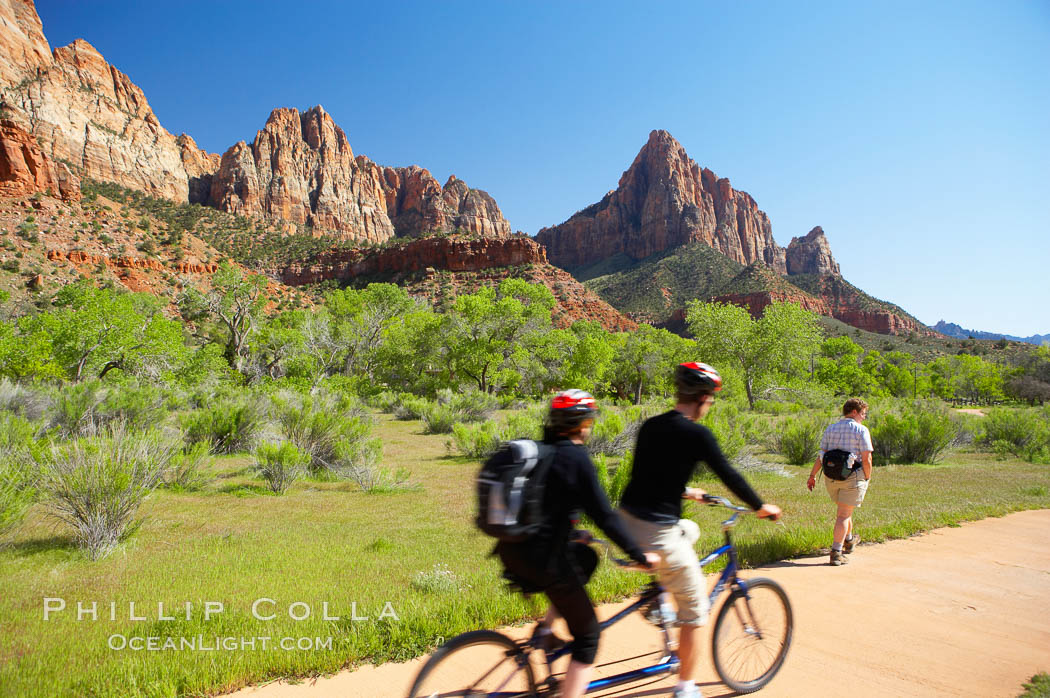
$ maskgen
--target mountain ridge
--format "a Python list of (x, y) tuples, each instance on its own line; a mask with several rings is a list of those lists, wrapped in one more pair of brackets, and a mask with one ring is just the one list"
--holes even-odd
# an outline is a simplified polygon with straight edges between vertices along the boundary
[(942, 319), (932, 326), (934, 330), (944, 335), (961, 339), (967, 339), (972, 338), (977, 339), (992, 340), (1007, 339), (1005, 340), (1041, 345), (1050, 343), (1050, 333), (1042, 335), (1037, 334), (1027, 337), (1023, 337), (999, 333), (981, 331), (965, 329), (956, 323), (948, 323)]

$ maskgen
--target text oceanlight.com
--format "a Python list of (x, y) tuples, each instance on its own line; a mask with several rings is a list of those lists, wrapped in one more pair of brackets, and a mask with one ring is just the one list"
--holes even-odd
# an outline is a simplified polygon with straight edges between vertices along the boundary
[(145, 637), (114, 634), (107, 637), (107, 644), (110, 649), (116, 651), (262, 651), (276, 650), (293, 651), (331, 650), (333, 646), (333, 637), (295, 637), (287, 636), (281, 637), (259, 636), (246, 637), (222, 636), (207, 636), (203, 635), (175, 637), (151, 636)]

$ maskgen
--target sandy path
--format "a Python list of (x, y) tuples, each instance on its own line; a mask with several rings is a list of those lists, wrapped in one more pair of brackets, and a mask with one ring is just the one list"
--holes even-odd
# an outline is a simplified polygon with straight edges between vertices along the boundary
[[(795, 640), (782, 670), (761, 696), (796, 696), (1017, 696), (1021, 683), (1040, 671), (1050, 671), (1050, 510), (1024, 512), (935, 531), (919, 537), (877, 545), (861, 545), (853, 554), (851, 564), (837, 568), (828, 567), (826, 556), (783, 562), (750, 571), (746, 575), (772, 577), (787, 589), (795, 612)], [(404, 697), (424, 658), (407, 663), (368, 667), (294, 685), (278, 682), (236, 692), (238, 698), (367, 698)], [(615, 662), (602, 673), (613, 674), (652, 658), (623, 662), (657, 645), (657, 633), (638, 613), (603, 633), (599, 664)], [(705, 697), (733, 695), (719, 680), (709, 658), (710, 639), (705, 637), (700, 681)], [(675, 678), (667, 677), (657, 682), (611, 689), (605, 696), (668, 696)], [(600, 609), (599, 618), (617, 609), (617, 604)], [(512, 627), (507, 633), (520, 636), (529, 629)]]

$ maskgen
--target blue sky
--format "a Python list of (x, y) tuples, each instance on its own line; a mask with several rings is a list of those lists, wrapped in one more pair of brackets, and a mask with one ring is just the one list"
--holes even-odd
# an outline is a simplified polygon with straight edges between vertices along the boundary
[(542, 226), (559, 223), (613, 189), (653, 128), (665, 128), (681, 142), (692, 158), (751, 194), (770, 217), (779, 245), (822, 225), (846, 279), (875, 296), (898, 304), (928, 324), (942, 319), (975, 329), (1026, 335), (1050, 330), (1050, 2), (969, 2), (577, 2), (565, 3), (457, 2), (347, 3), (337, 2), (143, 2), (39, 0), (38, 10), (52, 48), (84, 37), (143, 89), (162, 124), (173, 133), (189, 132), (206, 150), (220, 153), (239, 140), (251, 140), (273, 108), (323, 106), (346, 131), (354, 151), (385, 165), (420, 164), (443, 182), (451, 173), (494, 196), (513, 228), (533, 234)]

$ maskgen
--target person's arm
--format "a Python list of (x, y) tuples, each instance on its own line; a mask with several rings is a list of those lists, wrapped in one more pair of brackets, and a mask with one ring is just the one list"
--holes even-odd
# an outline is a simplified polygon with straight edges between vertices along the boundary
[(651, 566), (641, 548), (625, 529), (621, 519), (612, 508), (604, 491), (599, 484), (593, 465), (588, 460), (575, 462), (579, 474), (577, 478), (581, 508), (609, 538), (627, 554), (630, 558), (644, 567)]
[(865, 480), (870, 480), (872, 472), (872, 451), (865, 451), (861, 453), (862, 467), (864, 474)]
[(870, 480), (872, 472), (872, 457), (873, 447), (870, 435), (870, 430), (866, 427), (862, 427), (862, 443), (861, 452), (862, 466), (866, 480)]
[(710, 468), (735, 496), (756, 511), (763, 509), (763, 500), (739, 473), (729, 463), (722, 452), (713, 434), (707, 428), (703, 428), (699, 431), (700, 437), (700, 458), (705, 461)]
[(807, 482), (807, 488), (811, 491), (815, 488), (816, 476), (821, 469), (822, 465), (822, 453), (817, 456)]

